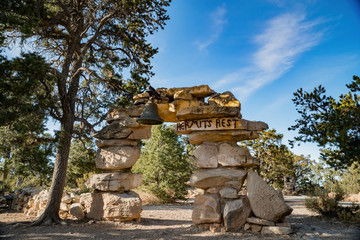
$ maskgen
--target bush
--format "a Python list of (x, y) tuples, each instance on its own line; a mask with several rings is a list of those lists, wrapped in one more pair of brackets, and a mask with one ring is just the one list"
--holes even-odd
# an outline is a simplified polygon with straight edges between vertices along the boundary
[(7, 180), (3, 181), (0, 181), (0, 190), (5, 193), (5, 192), (9, 192), (12, 191), (11, 183)]
[(84, 173), (82, 177), (75, 180), (78, 188), (80, 190), (77, 192), (82, 193), (91, 192), (92, 190), (87, 188), (85, 184), (89, 179), (91, 175), (96, 174), (96, 172), (91, 172), (87, 173)]
[(314, 194), (305, 199), (305, 205), (307, 208), (324, 216), (336, 217), (342, 220), (351, 221), (360, 221), (360, 206), (354, 205), (354, 204), (350, 207), (339, 206), (339, 201), (343, 199), (344, 193), (338, 184), (334, 191), (336, 192), (331, 192), (325, 189), (320, 189), (322, 188), (317, 187)]
[(343, 173), (342, 178), (340, 184), (342, 189), (343, 189), (346, 194), (356, 194), (360, 192), (360, 164), (356, 162), (355, 162)]
[(354, 204), (350, 207), (342, 207), (340, 206), (337, 210), (337, 217), (340, 219), (348, 221), (353, 221), (360, 222), (360, 207)]
[(322, 215), (327, 216), (336, 216), (336, 211), (338, 203), (338, 201), (342, 198), (341, 193), (342, 192), (335, 193), (335, 196), (325, 189), (324, 189), (317, 187), (316, 188), (313, 195), (305, 199), (305, 206), (309, 209)]

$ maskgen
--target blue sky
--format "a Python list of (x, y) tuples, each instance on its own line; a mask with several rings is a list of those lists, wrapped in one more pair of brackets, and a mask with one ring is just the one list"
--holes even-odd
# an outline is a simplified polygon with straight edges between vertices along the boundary
[[(326, 87), (328, 94), (336, 97), (346, 90), (345, 84), (349, 83), (354, 75), (360, 75), (360, 2), (353, 0), (318, 0), (291, 1), (269, 0), (230, 0), (226, 1), (218, 0), (178, 0), (171, 3), (168, 12), (170, 19), (164, 29), (151, 38), (151, 42), (159, 49), (159, 53), (154, 57), (153, 62), (155, 75), (150, 83), (155, 87), (182, 87), (206, 84), (217, 92), (232, 91), (241, 102), (243, 119), (263, 121), (284, 135), (284, 144), (297, 133), (286, 130), (294, 123), (298, 115), (292, 102), (293, 92), (300, 88), (309, 91), (321, 84)], [(303, 144), (291, 150), (298, 154), (311, 155), (315, 160), (320, 155), (315, 144)]]

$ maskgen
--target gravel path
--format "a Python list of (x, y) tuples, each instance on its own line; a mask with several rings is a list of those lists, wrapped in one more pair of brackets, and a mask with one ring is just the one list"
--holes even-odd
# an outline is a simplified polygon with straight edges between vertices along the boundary
[(127, 239), (198, 239), (208, 239), (212, 240), (229, 239), (249, 239), (253, 240), (262, 239), (288, 239), (325, 240), (345, 239), (360, 240), (360, 224), (339, 222), (334, 219), (327, 219), (320, 217), (306, 209), (303, 203), (305, 198), (296, 196), (294, 197), (285, 197), (288, 204), (294, 208), (293, 214), (287, 220), (292, 223), (296, 233), (289, 235), (262, 235), (258, 233), (240, 231), (234, 232), (226, 232), (213, 233), (209, 231), (193, 225), (191, 221), (192, 207), (192, 202), (169, 205), (164, 205), (144, 206), (140, 222), (123, 223), (119, 222), (68, 222), (67, 225), (45, 226), (31, 227), (27, 229), (26, 224), (18, 223), (35, 219), (27, 217), (20, 213), (8, 213), (4, 212), (0, 213), (0, 239), (25, 239), (29, 240), (38, 239), (77, 239), (81, 240), (90, 239)]

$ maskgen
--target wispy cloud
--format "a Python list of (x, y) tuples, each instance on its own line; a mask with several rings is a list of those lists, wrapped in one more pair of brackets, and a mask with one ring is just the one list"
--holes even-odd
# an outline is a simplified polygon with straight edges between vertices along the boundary
[(206, 41), (196, 41), (195, 43), (198, 47), (199, 52), (200, 51), (204, 51), (205, 50), (218, 39), (223, 30), (224, 25), (227, 21), (225, 17), (226, 11), (226, 9), (224, 5), (217, 7), (215, 11), (211, 13), (211, 17), (212, 33), (210, 37), (208, 37)]
[(324, 32), (315, 28), (324, 21), (320, 20), (306, 21), (305, 14), (295, 13), (288, 13), (277, 16), (267, 22), (265, 30), (254, 38), (255, 43), (259, 46), (257, 50), (251, 57), (251, 62), (248, 66), (237, 71), (226, 75), (212, 87), (217, 88), (231, 87), (233, 92), (242, 100), (246, 99), (252, 93), (263, 86), (279, 78), (291, 68), (296, 60), (303, 52), (307, 51), (318, 44)]

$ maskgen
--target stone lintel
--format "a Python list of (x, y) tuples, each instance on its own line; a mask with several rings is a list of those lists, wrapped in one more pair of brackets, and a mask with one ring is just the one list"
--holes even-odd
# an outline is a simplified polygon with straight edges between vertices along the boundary
[(237, 118), (210, 118), (206, 119), (192, 120), (187, 120), (178, 122), (176, 128), (176, 132), (179, 134), (188, 134), (192, 132), (201, 131), (206, 131), (229, 130), (242, 130), (247, 129), (247, 125), (248, 121), (243, 119)]
[(235, 142), (239, 141), (255, 139), (259, 137), (257, 131), (237, 130), (227, 131), (229, 130), (223, 130), (219, 131), (210, 131), (194, 132), (190, 134), (189, 135), (189, 140), (191, 144), (198, 145), (204, 142), (212, 142), (231, 141), (235, 141)]
[(230, 130), (228, 131), (239, 130), (262, 131), (268, 128), (268, 126), (265, 122), (249, 121), (244, 119), (233, 117), (225, 117), (221, 118), (212, 118), (193, 120), (186, 120), (178, 122), (176, 128), (176, 132), (179, 134), (188, 134), (192, 132), (209, 131)]

